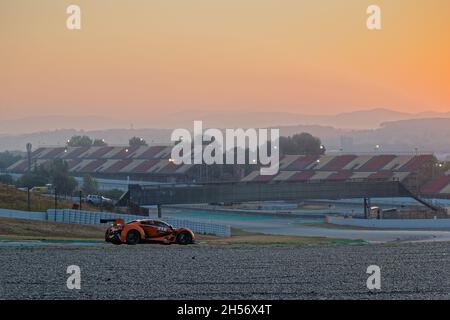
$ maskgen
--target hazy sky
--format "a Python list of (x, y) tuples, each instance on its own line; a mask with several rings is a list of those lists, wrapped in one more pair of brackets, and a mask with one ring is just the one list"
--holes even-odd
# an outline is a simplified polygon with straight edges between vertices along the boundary
[[(194, 109), (209, 110), (282, 111), (311, 114), (332, 113), (381, 107), (402, 111), (417, 112), (429, 110), (450, 111), (450, 0), (310, 0), (70, 0), (0, 0), (0, 119), (56, 114), (80, 115), (89, 114), (140, 119), (158, 114)], [(382, 31), (369, 31), (366, 27), (366, 9), (372, 3), (382, 7)], [(82, 31), (66, 30), (66, 9), (69, 4), (78, 4), (82, 11)]]

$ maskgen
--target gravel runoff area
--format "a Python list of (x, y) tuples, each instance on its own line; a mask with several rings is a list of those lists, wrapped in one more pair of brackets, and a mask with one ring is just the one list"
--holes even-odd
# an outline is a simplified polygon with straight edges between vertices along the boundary
[[(150, 245), (124, 246), (103, 245), (95, 247), (0, 247), (0, 299), (450, 299), (450, 243), (399, 243), (395, 244), (355, 246), (237, 246), (203, 245), (181, 246)], [(381, 269), (381, 290), (372, 292), (367, 289), (366, 281), (369, 276), (366, 272), (368, 265), (378, 265)], [(69, 290), (66, 286), (68, 265), (78, 265), (81, 269), (81, 290)]]

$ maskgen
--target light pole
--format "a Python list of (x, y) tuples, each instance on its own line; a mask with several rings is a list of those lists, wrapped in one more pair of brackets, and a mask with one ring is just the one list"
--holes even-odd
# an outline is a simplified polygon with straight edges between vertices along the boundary
[(26, 146), (27, 151), (28, 165), (28, 171), (31, 172), (32, 158), (31, 159), (32, 153), (32, 145), (31, 143), (27, 143)]
[(27, 207), (28, 211), (31, 211), (31, 207), (30, 194), (30, 188), (28, 185), (27, 190)]
[(58, 203), (57, 198), (57, 190), (55, 187), (55, 190), (54, 197), (55, 195), (54, 200), (55, 213), (56, 213), (57, 207), (57, 201)]

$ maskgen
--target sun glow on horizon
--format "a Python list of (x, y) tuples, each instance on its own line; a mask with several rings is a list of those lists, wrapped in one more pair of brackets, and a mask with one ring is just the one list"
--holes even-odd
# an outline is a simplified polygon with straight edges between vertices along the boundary
[(76, 1), (82, 11), (82, 30), (70, 31), (65, 28), (67, 1), (1, 0), (0, 5), (0, 109), (3, 119), (35, 115), (69, 114), (78, 115), (92, 114), (139, 118), (191, 110), (269, 112), (286, 112), (304, 114), (333, 114), (381, 107), (404, 112), (450, 111), (450, 44), (448, 40), (450, 28), (450, 2), (446, 0), (421, 0), (375, 1), (382, 9), (383, 28), (379, 32), (366, 29), (366, 8), (374, 1), (358, 0), (334, 1), (330, 0), (306, 1), (245, 0), (211, 1), (207, 0), (169, 1), (160, 0), (150, 1)]

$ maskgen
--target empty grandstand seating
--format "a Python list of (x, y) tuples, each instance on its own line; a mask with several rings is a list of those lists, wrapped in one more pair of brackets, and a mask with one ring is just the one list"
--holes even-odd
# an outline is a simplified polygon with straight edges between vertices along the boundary
[(114, 173), (118, 172), (130, 164), (131, 164), (132, 160), (121, 160), (115, 162), (110, 166), (103, 170), (104, 173)]
[[(39, 148), (32, 153), (32, 165), (41, 165), (50, 162), (55, 159), (62, 159), (68, 162), (69, 171), (84, 174), (94, 173), (107, 174), (115, 174), (119, 173), (128, 174), (177, 174), (184, 173), (192, 166), (188, 165), (176, 165), (168, 160), (171, 153), (171, 146), (150, 146), (122, 147), (102, 146), (100, 147), (46, 147)], [(9, 167), (8, 171), (16, 173), (22, 173), (28, 171), (28, 159), (22, 159)]]
[(333, 160), (329, 161), (323, 168), (322, 166), (322, 170), (330, 171), (334, 171), (343, 170), (344, 167), (349, 163), (356, 158), (358, 157), (354, 155), (341, 155), (339, 156), (335, 156)]
[(346, 170), (348, 171), (341, 171), (335, 172), (331, 174), (327, 177), (327, 180), (337, 180), (335, 181), (345, 180), (349, 179), (353, 174), (353, 172)]
[(67, 151), (63, 158), (66, 159), (72, 159), (79, 158), (85, 153), (89, 150), (89, 147), (79, 147), (81, 148), (72, 149), (71, 148), (70, 153), (68, 149)]
[(370, 179), (389, 179), (393, 177), (394, 175), (395, 174), (391, 171), (380, 171), (372, 174), (367, 178)]
[(113, 147), (101, 147), (99, 148), (95, 148), (98, 150), (95, 150), (94, 148), (93, 153), (90, 154), (89, 157), (90, 158), (94, 159), (99, 158), (103, 156), (108, 153), (114, 149)]
[(96, 172), (99, 167), (104, 164), (107, 160), (103, 159), (98, 159), (92, 161), (78, 171), (83, 172)]
[(28, 170), (29, 163), (28, 160), (24, 159), (26, 160), (20, 160), (11, 166), (9, 167), (10, 171), (18, 172), (19, 173), (24, 172)]
[(67, 161), (69, 169), (70, 170), (71, 170), (76, 166), (82, 162), (82, 159), (71, 159)]
[(376, 154), (378, 155), (339, 155), (311, 156), (287, 155), (280, 160), (280, 172), (274, 177), (268, 178), (260, 175), (258, 171), (253, 172), (246, 176), (242, 181), (249, 181), (270, 182), (274, 183), (284, 181), (308, 181), (331, 180), (338, 181), (367, 179), (374, 180), (390, 180), (407, 181), (412, 174), (421, 170), (433, 161), (433, 155), (417, 155), (419, 156), (408, 155)]
[(139, 158), (148, 159), (156, 158), (158, 154), (168, 148), (164, 146), (154, 146), (156, 147), (148, 148), (141, 154), (140, 154)]
[(149, 159), (151, 160), (146, 160), (141, 163), (130, 171), (133, 173), (145, 173), (148, 171), (159, 162), (157, 159)]
[(425, 195), (439, 195), (446, 196), (450, 197), (450, 176), (444, 175), (443, 175), (431, 181), (423, 186), (421, 190), (421, 193)]
[(310, 179), (316, 173), (313, 171), (302, 171), (300, 172), (296, 172), (296, 173), (287, 179), (290, 181), (306, 181)]
[(366, 171), (366, 172), (382, 170), (382, 168), (395, 159), (396, 155), (379, 155), (373, 157), (363, 165), (357, 169), (360, 171)]
[(49, 151), (46, 155), (47, 158), (53, 158), (60, 157), (64, 156), (67, 152), (67, 149), (63, 147), (57, 147), (59, 148), (55, 148)]
[(298, 158), (290, 164), (289, 165), (287, 168), (287, 170), (295, 171), (299, 170), (303, 170), (315, 162), (319, 159), (319, 157), (314, 155), (309, 155), (305, 156), (298, 156)]
[(134, 152), (136, 152), (139, 147), (137, 146), (131, 146), (129, 147), (125, 147), (123, 148), (118, 152), (111, 156), (112, 159), (122, 159), (129, 158), (133, 156)]
[(166, 160), (167, 164), (159, 170), (160, 173), (165, 174), (171, 174), (175, 173), (180, 169), (180, 165), (177, 165), (172, 162), (170, 162)]
[(32, 152), (32, 157), (38, 157), (45, 149), (46, 148), (41, 148), (43, 147), (39, 148)]
[(413, 172), (418, 170), (428, 163), (429, 163), (434, 160), (433, 159), (433, 155), (419, 155), (412, 158), (412, 159), (399, 169), (399, 171), (402, 171)]
[[(384, 154), (366, 155), (339, 155), (285, 155), (280, 158), (280, 172), (274, 176), (261, 176), (259, 170), (252, 172), (242, 179), (241, 181), (275, 183), (286, 181), (311, 181), (330, 180), (337, 181), (371, 179), (383, 180), (392, 179), (403, 181), (412, 181), (412, 173), (418, 172), (434, 161), (433, 155), (400, 155)], [(49, 163), (55, 159), (63, 159), (67, 161), (70, 172), (81, 174), (97, 174), (114, 175), (118, 174), (131, 175), (162, 175), (166, 177), (174, 175), (180, 176), (192, 172), (195, 176), (195, 171), (189, 171), (194, 165), (188, 164), (176, 165), (169, 160), (172, 148), (168, 146), (149, 146), (127, 147), (100, 146), (102, 147), (42, 147), (32, 152), (32, 166)], [(450, 177), (443, 177), (422, 188), (425, 193), (444, 192), (450, 192)], [(29, 166), (27, 159), (22, 159), (10, 166), (7, 170), (13, 173), (23, 173), (27, 171)]]

